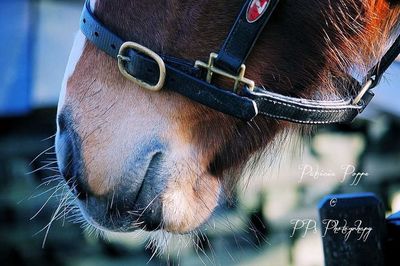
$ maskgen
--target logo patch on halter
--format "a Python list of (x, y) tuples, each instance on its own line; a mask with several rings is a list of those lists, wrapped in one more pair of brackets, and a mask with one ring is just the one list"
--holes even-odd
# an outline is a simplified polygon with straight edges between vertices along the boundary
[(250, 3), (247, 11), (246, 18), (249, 23), (252, 23), (256, 21), (263, 15), (267, 8), (270, 2), (270, 0), (254, 0), (250, 2)]

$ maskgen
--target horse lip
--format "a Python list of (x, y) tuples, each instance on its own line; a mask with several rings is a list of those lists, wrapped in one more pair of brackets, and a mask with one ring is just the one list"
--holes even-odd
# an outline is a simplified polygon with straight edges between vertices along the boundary
[[(76, 203), (80, 211), (82, 216), (88, 224), (101, 231), (106, 232), (131, 232), (140, 229), (136, 226), (132, 225), (131, 221), (135, 219), (135, 217), (128, 217), (132, 215), (125, 211), (125, 215), (117, 216), (116, 214), (110, 213), (108, 208), (103, 207), (108, 205), (107, 204), (96, 202), (97, 207), (101, 210), (93, 210), (92, 206), (88, 209), (88, 202), (77, 201)], [(99, 207), (99, 205), (104, 205), (102, 206)]]

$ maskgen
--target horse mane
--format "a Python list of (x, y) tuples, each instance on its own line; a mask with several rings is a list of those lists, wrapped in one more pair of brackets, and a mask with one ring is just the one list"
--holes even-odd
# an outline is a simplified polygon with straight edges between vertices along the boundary
[[(361, 1), (362, 6), (360, 9), (360, 1), (354, 0), (347, 0), (345, 4), (340, 1), (335, 1), (338, 8), (330, 8), (326, 17), (330, 26), (335, 29), (335, 36), (327, 32), (325, 32), (327, 42), (330, 48), (329, 55), (330, 59), (337, 64), (339, 73), (347, 71), (347, 72), (356, 66), (360, 76), (365, 76), (372, 66), (376, 64), (386, 51), (393, 40), (394, 31), (399, 31), (399, 26), (400, 8), (398, 5), (399, 1), (392, 1), (392, 3), (385, 0), (381, 0)], [(341, 39), (335, 44), (333, 39)]]

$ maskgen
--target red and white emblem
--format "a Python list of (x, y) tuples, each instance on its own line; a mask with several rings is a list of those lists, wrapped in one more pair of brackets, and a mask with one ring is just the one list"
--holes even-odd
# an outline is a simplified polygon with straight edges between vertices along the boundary
[(250, 23), (252, 23), (258, 20), (264, 13), (268, 6), (270, 2), (270, 0), (253, 0), (249, 5), (246, 16), (247, 21)]

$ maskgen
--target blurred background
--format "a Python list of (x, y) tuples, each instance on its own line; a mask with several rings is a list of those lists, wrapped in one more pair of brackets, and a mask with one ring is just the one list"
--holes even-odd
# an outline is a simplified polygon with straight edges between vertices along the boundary
[[(320, 127), (314, 136), (308, 138), (304, 147), (298, 152), (289, 149), (280, 154), (279, 164), (273, 164), (268, 172), (261, 172), (244, 181), (237, 191), (234, 204), (224, 204), (201, 230), (198, 239), (192, 241), (184, 236), (172, 241), (171, 250), (168, 254), (152, 257), (152, 252), (145, 249), (147, 234), (138, 232), (128, 235), (111, 235), (105, 240), (83, 230), (81, 225), (69, 221), (63, 217), (48, 225), (60, 200), (54, 192), (54, 183), (48, 182), (57, 172), (54, 162), (53, 136), (55, 132), (56, 107), (63, 74), (79, 19), (83, 0), (0, 0), (0, 139), (0, 265), (7, 265), (153, 265), (175, 264), (186, 265), (323, 265), (323, 252), (320, 232), (292, 235), (293, 219), (318, 219), (317, 204), (326, 194), (369, 191), (378, 194), (383, 200), (388, 214), (400, 210), (400, 61), (392, 66), (379, 87), (375, 89), (376, 96), (361, 118), (351, 125)], [(346, 169), (365, 174), (356, 185), (351, 175), (344, 176)], [(299, 138), (295, 138), (289, 145), (298, 146)]]

